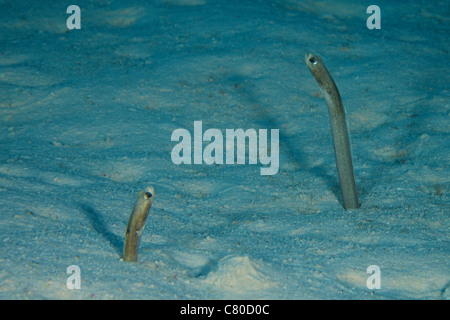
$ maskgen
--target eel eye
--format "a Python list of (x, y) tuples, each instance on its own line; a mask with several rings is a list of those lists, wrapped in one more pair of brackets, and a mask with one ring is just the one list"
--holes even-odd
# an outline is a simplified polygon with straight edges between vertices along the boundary
[(311, 64), (312, 63), (313, 65), (317, 64), (317, 59), (315, 57), (311, 57), (309, 60)]
[(153, 194), (149, 192), (145, 192), (144, 197), (145, 201), (146, 200), (150, 199), (153, 195)]

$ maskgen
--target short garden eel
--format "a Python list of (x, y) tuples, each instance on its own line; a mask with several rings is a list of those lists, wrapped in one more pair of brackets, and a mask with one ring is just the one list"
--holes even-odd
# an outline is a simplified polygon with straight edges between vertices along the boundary
[(312, 53), (308, 53), (305, 58), (307, 66), (319, 85), (324, 95), (327, 102), (331, 125), (334, 147), (336, 163), (340, 184), (343, 201), (343, 205), (345, 209), (354, 209), (359, 207), (354, 176), (352, 160), (352, 155), (350, 141), (344, 107), (342, 103), (341, 97), (334, 81), (322, 61), (320, 57)]
[(139, 192), (135, 205), (130, 216), (125, 236), (125, 240), (123, 258), (126, 261), (136, 262), (138, 254), (138, 249), (142, 233), (145, 226), (146, 220), (155, 195), (154, 188), (150, 186), (143, 190)]

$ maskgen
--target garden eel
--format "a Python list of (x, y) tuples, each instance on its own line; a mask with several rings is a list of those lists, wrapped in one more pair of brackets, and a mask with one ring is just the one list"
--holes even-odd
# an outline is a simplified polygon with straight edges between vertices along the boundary
[(142, 233), (145, 226), (146, 220), (155, 195), (153, 187), (150, 186), (145, 189), (139, 192), (135, 205), (130, 216), (126, 231), (123, 258), (123, 260), (127, 261), (136, 262), (138, 254), (138, 249)]
[(343, 205), (345, 209), (354, 209), (359, 207), (354, 176), (352, 160), (352, 155), (350, 141), (344, 107), (342, 103), (341, 97), (334, 81), (322, 61), (320, 57), (312, 53), (308, 53), (305, 58), (306, 64), (308, 68), (316, 80), (326, 99), (330, 118), (334, 147), (336, 163), (340, 184), (343, 201)]

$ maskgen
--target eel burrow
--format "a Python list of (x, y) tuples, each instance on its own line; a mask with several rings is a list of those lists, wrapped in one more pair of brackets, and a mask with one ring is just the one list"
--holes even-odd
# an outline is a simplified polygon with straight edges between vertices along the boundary
[(130, 216), (126, 231), (123, 258), (126, 261), (137, 262), (138, 250), (141, 236), (144, 229), (147, 217), (155, 195), (154, 188), (150, 186), (143, 190), (139, 192), (135, 205)]
[(336, 163), (343, 201), (343, 205), (345, 209), (354, 209), (359, 207), (354, 176), (352, 160), (352, 156), (349, 133), (345, 114), (345, 110), (338, 90), (334, 81), (322, 61), (320, 57), (312, 53), (308, 53), (305, 58), (306, 64), (308, 68), (316, 80), (325, 97), (328, 107), (331, 124)]

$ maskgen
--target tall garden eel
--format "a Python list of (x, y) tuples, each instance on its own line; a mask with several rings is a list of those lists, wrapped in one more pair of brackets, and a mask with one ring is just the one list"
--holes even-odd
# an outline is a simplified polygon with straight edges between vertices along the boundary
[(305, 56), (306, 65), (316, 80), (325, 97), (328, 107), (331, 124), (336, 164), (338, 173), (344, 209), (354, 209), (359, 207), (352, 161), (352, 156), (349, 133), (345, 114), (345, 110), (339, 92), (333, 79), (319, 56), (309, 53)]

